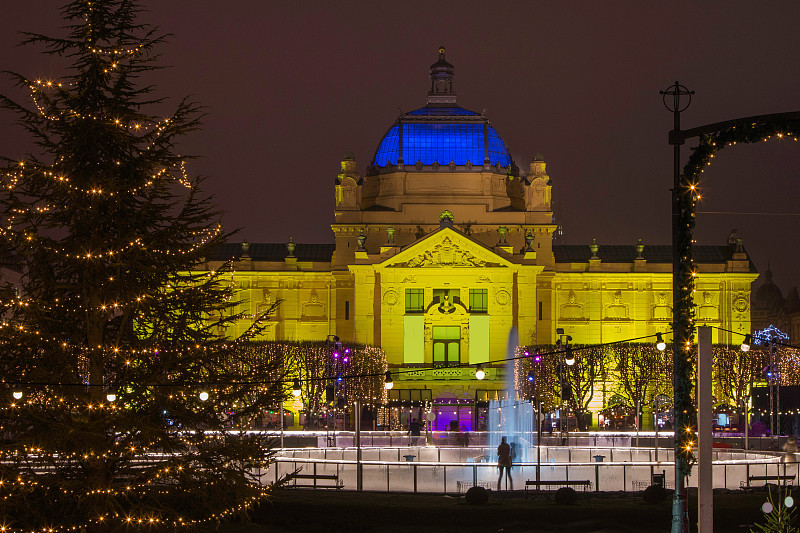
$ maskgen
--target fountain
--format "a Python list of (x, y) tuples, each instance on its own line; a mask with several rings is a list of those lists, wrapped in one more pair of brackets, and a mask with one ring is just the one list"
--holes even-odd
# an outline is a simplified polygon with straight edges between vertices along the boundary
[(536, 444), (536, 417), (534, 406), (519, 395), (516, 386), (513, 359), (516, 355), (516, 349), (519, 343), (517, 328), (513, 326), (509, 334), (506, 352), (506, 358), (509, 362), (506, 369), (506, 380), (505, 389), (507, 393), (507, 399), (490, 401), (488, 415), (488, 445), (490, 454), (495, 454), (503, 436), (512, 448), (513, 462), (528, 462), (535, 459), (533, 451)]

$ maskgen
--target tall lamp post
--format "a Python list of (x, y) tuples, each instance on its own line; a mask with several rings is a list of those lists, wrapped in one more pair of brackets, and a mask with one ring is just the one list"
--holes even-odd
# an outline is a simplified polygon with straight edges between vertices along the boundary
[(575, 362), (569, 343), (573, 338), (565, 334), (563, 328), (557, 328), (556, 333), (559, 337), (557, 341), (557, 348), (564, 353), (564, 360), (559, 361), (559, 370), (560, 392), (561, 399), (560, 403), (561, 411), (562, 418), (561, 423), (561, 434), (562, 444), (568, 445), (569, 432), (568, 428), (569, 420), (569, 399), (572, 394), (572, 390), (568, 374), (566, 380), (570, 393), (565, 402), (564, 393), (565, 382), (564, 377), (565, 365), (572, 366)]
[(340, 357), (340, 353), (342, 349), (342, 344), (339, 337), (335, 335), (328, 335), (325, 342), (328, 348), (328, 357), (326, 361), (324, 373), (325, 383), (325, 401), (333, 411), (333, 435), (328, 433), (329, 429), (330, 409), (326, 414), (326, 433), (328, 445), (335, 445), (336, 437), (338, 398), (337, 392), (342, 380), (341, 376)]
[(693, 285), (692, 258), (693, 198), (684, 191), (680, 171), (680, 147), (686, 140), (676, 133), (681, 131), (680, 116), (690, 105), (693, 92), (677, 82), (661, 93), (664, 105), (673, 115), (673, 129), (670, 135), (670, 143), (673, 147), (672, 232), (673, 268), (673, 366), (675, 418), (675, 487), (673, 503), (672, 533), (688, 533), (689, 521), (685, 485), (691, 466), (693, 433), (690, 424), (694, 410), (691, 399), (691, 366), (688, 349), (691, 345), (692, 333), (692, 290)]
[[(533, 370), (529, 373), (528, 378), (529, 384), (532, 386), (533, 392), (534, 412), (536, 428), (535, 429), (537, 437), (536, 444), (537, 456), (536, 481), (540, 482), (540, 474), (541, 452), (540, 446), (542, 435), (542, 424), (543, 420), (539, 420), (542, 416), (542, 411), (538, 393), (538, 368), (541, 361), (541, 354), (537, 352), (533, 358)], [(525, 355), (528, 356), (529, 354), (526, 350)]]
[(780, 409), (780, 364), (776, 347), (778, 340), (774, 335), (765, 341), (769, 346), (768, 380), (769, 386), (770, 414), (770, 434), (772, 440), (776, 436), (779, 438), (781, 434)]
[[(700, 198), (696, 191), (698, 174), (709, 162), (714, 152), (737, 142), (751, 143), (765, 140), (765, 135), (775, 134), (779, 138), (800, 128), (800, 112), (778, 113), (747, 117), (705, 125), (687, 130), (680, 130), (680, 113), (688, 108), (693, 92), (677, 82), (661, 93), (665, 107), (673, 113), (674, 127), (669, 133), (669, 143), (674, 147), (674, 185), (672, 191), (673, 276), (673, 325), (674, 341), (673, 366), (676, 433), (675, 442), (675, 491), (672, 516), (672, 533), (686, 533), (689, 526), (685, 489), (685, 482), (693, 461), (694, 432), (690, 425), (695, 413), (690, 399), (692, 386), (690, 377), (691, 365), (689, 360), (694, 326), (692, 315), (694, 280), (692, 256), (692, 235), (695, 222), (695, 202)], [(680, 147), (686, 139), (700, 137), (702, 142), (690, 158), (685, 176), (680, 173)], [(710, 136), (716, 136), (716, 142), (711, 141)]]

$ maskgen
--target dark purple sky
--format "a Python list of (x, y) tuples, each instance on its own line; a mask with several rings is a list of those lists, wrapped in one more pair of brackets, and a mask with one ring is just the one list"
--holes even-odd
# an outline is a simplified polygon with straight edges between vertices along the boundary
[[(697, 93), (682, 122), (685, 128), (744, 116), (800, 109), (797, 28), (800, 21), (800, 3), (720, 0), (701, 2), (529, 2), (296, 2), (184, 0), (147, 0), (145, 19), (176, 35), (162, 50), (164, 63), (172, 67), (158, 75), (159, 94), (177, 97), (189, 94), (209, 107), (204, 129), (186, 138), (183, 151), (203, 156), (191, 164), (192, 173), (209, 177), (205, 185), (227, 212), (225, 224), (255, 242), (332, 242), (333, 182), (343, 152), (352, 150), (363, 170), (400, 109), (408, 111), (425, 105), (429, 68), (441, 43), (447, 47), (447, 59), (456, 66), (456, 87), (460, 105), (480, 112), (484, 107), (520, 167), (526, 169), (533, 154), (543, 153), (552, 180), (557, 220), (564, 227), (566, 243), (632, 244), (641, 236), (646, 244), (669, 244), (672, 152), (666, 138), (673, 121), (657, 94), (677, 79)], [(701, 210), (739, 214), (698, 214), (696, 237), (700, 244), (723, 244), (730, 230), (736, 228), (760, 271), (770, 263), (777, 283), (785, 290), (800, 283), (800, 142), (778, 141), (726, 149), (704, 175)], [(4, 4), (5, 31), (0, 34), (0, 67), (39, 78), (58, 75), (56, 63), (37, 54), (36, 49), (14, 47), (20, 39), (11, 29), (53, 33), (60, 27), (58, 0)], [(0, 113), (0, 153), (17, 158), (30, 149), (10, 113)], [(0, 91), (23, 100), (26, 96), (1, 80)]]

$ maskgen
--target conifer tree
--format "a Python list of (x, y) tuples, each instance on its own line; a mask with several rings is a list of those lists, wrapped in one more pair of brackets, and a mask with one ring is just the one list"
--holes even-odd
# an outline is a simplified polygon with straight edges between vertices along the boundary
[(750, 528), (750, 533), (798, 533), (800, 530), (795, 524), (796, 522), (794, 504), (794, 500), (791, 496), (791, 492), (787, 489), (778, 487), (768, 491), (767, 501), (762, 507), (762, 511), (765, 512), (763, 522), (754, 524), (754, 527)]
[(31, 97), (22, 103), (4, 95), (0, 102), (37, 143), (24, 161), (6, 160), (2, 174), (0, 240), (22, 269), (22, 287), (17, 293), (2, 291), (3, 324), (0, 328), (0, 434), (0, 520), (7, 531), (108, 531), (135, 526), (175, 527), (232, 516), (265, 495), (255, 475), (270, 457), (269, 442), (235, 431), (285, 393), (280, 361), (266, 358), (246, 342), (259, 331), (260, 316), (246, 334), (232, 343), (224, 339), (225, 324), (237, 319), (229, 267), (206, 273), (196, 266), (225, 239), (220, 212), (187, 173), (184, 158), (175, 151), (179, 138), (198, 127), (203, 109), (188, 99), (180, 100), (164, 118), (155, 115), (170, 104), (156, 96), (148, 81), (159, 71), (157, 49), (167, 38), (155, 27), (139, 22), (140, 8), (134, 0), (73, 0), (63, 8), (64, 37), (25, 34), (24, 44), (40, 45), (65, 62), (66, 77), (52, 81), (11, 73), (18, 86)]

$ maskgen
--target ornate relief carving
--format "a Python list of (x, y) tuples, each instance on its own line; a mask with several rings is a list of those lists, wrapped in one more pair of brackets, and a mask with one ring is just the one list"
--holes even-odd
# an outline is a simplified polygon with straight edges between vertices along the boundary
[(437, 266), (441, 265), (448, 266), (484, 266), (486, 262), (479, 259), (469, 251), (462, 249), (454, 243), (447, 237), (439, 244), (412, 259), (408, 261), (407, 266), (412, 267), (418, 267)]
[(749, 303), (747, 295), (738, 295), (733, 301), (733, 307), (735, 311), (742, 313), (746, 312), (749, 308)]
[(700, 319), (709, 320), (717, 320), (719, 317), (719, 312), (718, 308), (714, 303), (713, 295), (707, 291), (702, 292), (702, 302), (699, 308), (698, 315)]
[(671, 320), (672, 316), (672, 312), (667, 293), (661, 292), (656, 294), (655, 303), (652, 309), (653, 314), (652, 317), (655, 320)]
[[(262, 297), (263, 297), (262, 301), (256, 303), (256, 313), (259, 314), (266, 312), (269, 309), (273, 302), (274, 298), (269, 289), (263, 289)], [(274, 314), (271, 318), (271, 320), (275, 318)]]
[(312, 289), (308, 302), (302, 304), (302, 308), (301, 321), (323, 321), (326, 319), (325, 306), (319, 301), (317, 291)]
[(560, 320), (577, 320), (584, 319), (583, 305), (577, 302), (576, 293), (572, 290), (570, 290), (568, 295), (567, 302), (561, 306)]
[(497, 304), (503, 306), (507, 305), (510, 301), (511, 297), (508, 291), (504, 290), (498, 290), (495, 295), (495, 300)]
[(398, 295), (397, 291), (390, 289), (385, 292), (383, 296), (383, 301), (386, 305), (393, 306), (397, 303), (398, 299)]
[(622, 303), (622, 292), (619, 290), (613, 293), (611, 303), (606, 307), (605, 318), (607, 320), (626, 320), (629, 318), (627, 305)]

